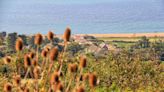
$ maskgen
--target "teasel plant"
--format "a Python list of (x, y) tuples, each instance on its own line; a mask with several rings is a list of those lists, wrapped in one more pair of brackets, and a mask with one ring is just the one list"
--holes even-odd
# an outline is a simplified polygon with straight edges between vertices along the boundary
[(4, 86), (4, 92), (12, 92), (13, 86), (11, 83), (6, 83)]
[(16, 41), (15, 45), (15, 49), (17, 52), (17, 57), (15, 61), (16, 65), (16, 70), (17, 74), (20, 74), (20, 67), (21, 65), (19, 61), (21, 58), (21, 56), (23, 48), (23, 40), (20, 38), (19, 37)]
[(17, 92), (20, 92), (21, 90), (21, 76), (19, 75), (14, 75), (13, 80), (14, 87), (15, 87)]
[(57, 90), (57, 86), (60, 82), (60, 77), (58, 73), (59, 72), (54, 71), (51, 75), (50, 84), (49, 92), (51, 90), (56, 91)]
[(49, 75), (54, 64), (55, 60), (57, 60), (59, 52), (58, 51), (58, 47), (55, 47), (51, 49), (50, 52), (49, 59), (50, 57), (50, 62), (48, 71), (48, 75)]
[(38, 79), (40, 78), (41, 68), (42, 67), (36, 66), (35, 66), (33, 70), (34, 78), (35, 78), (34, 82), (34, 86), (35, 90), (34, 88), (35, 92), (40, 92), (39, 89)]
[(65, 56), (66, 51), (69, 40), (70, 42), (71, 33), (71, 29), (68, 27), (67, 27), (63, 35), (64, 44), (64, 48), (60, 55), (59, 63), (60, 65), (59, 70), (59, 72), (60, 74), (62, 69), (63, 63), (64, 60), (63, 59)]
[(26, 72), (25, 77), (24, 75), (24, 79), (26, 79), (29, 73), (30, 75), (33, 79), (32, 66), (31, 60), (28, 54), (25, 54), (24, 57), (24, 65)]
[(78, 65), (76, 64), (68, 64), (68, 70), (70, 78), (66, 89), (65, 92), (69, 92), (70, 91), (70, 87), (72, 82), (75, 81), (74, 79), (76, 76), (78, 69)]
[(82, 55), (80, 57), (79, 64), (79, 68), (80, 72), (77, 78), (77, 82), (76, 86), (78, 87), (80, 83), (80, 81), (84, 80), (82, 79), (83, 75), (83, 71), (84, 69), (87, 65), (87, 61), (86, 56)]
[(94, 92), (95, 90), (95, 88), (98, 83), (97, 84), (98, 80), (97, 82), (97, 77), (95, 73), (90, 73), (89, 76), (89, 85), (91, 89), (91, 92)]
[(51, 44), (53, 45), (53, 43), (54, 33), (51, 31), (49, 31), (47, 35), (47, 37)]
[(36, 49), (37, 53), (36, 56), (38, 60), (39, 58), (39, 50), (41, 43), (42, 45), (43, 38), (42, 34), (39, 33), (35, 35), (35, 37), (34, 42), (37, 47)]
[(44, 68), (47, 62), (48, 52), (48, 50), (44, 49), (43, 49), (41, 53), (42, 59), (43, 57), (41, 68), (42, 66), (43, 71), (44, 69)]

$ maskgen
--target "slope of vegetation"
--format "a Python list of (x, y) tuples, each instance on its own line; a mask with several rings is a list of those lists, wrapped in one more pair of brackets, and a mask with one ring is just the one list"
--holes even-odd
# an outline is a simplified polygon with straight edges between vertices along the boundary
[(29, 42), (28, 41), (29, 48), (24, 44), (24, 40), (22, 38), (18, 37), (15, 43), (15, 47), (13, 53), (7, 53), (4, 57), (0, 59), (0, 91), (11, 92), (123, 92), (164, 92), (164, 64), (162, 61), (164, 48), (164, 44), (160, 41), (154, 42), (149, 41), (149, 39), (144, 37), (126, 48), (122, 48), (118, 51), (109, 51), (108, 55), (102, 58), (97, 58), (91, 53), (82, 53), (85, 47), (80, 47), (80, 45), (72, 40), (70, 41), (71, 31), (68, 27), (63, 35), (63, 39), (59, 39), (55, 37), (53, 32), (49, 32), (45, 37), (39, 33), (34, 36), (28, 38)]

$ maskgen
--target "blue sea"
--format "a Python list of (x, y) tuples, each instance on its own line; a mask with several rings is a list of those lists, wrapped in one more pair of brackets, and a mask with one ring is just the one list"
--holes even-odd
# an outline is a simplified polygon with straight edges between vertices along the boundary
[(55, 4), (47, 3), (35, 4), (37, 3), (32, 4), (13, 3), (9, 3), (1, 2), (0, 7), (0, 31), (15, 32), (17, 32), (23, 34), (31, 34), (40, 32), (41, 33), (46, 34), (49, 30), (53, 30), (55, 34), (62, 34), (67, 26), (68, 26), (72, 29), (72, 33), (75, 34), (92, 34), (96, 33), (100, 34), (111, 33), (136, 33), (159, 32), (164, 32), (164, 0), (140, 0), (133, 2), (133, 0), (131, 1), (126, 1), (124, 2), (123, 0), (120, 2), (97, 3), (91, 4)]

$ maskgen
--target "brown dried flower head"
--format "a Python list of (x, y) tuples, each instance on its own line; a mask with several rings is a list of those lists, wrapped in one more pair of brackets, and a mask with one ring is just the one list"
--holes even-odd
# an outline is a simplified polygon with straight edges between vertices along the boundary
[(77, 92), (85, 92), (85, 91), (84, 87), (81, 86), (77, 88), (76, 91)]
[(32, 65), (35, 66), (39, 65), (38, 64), (38, 60), (37, 59), (33, 59), (32, 61)]
[(51, 76), (51, 82), (50, 80), (51, 84), (58, 83), (59, 81), (59, 74), (56, 72), (54, 72)]
[(20, 86), (21, 82), (21, 78), (20, 75), (16, 75), (14, 78), (14, 83), (16, 86)]
[(44, 58), (46, 58), (48, 53), (47, 50), (43, 49), (41, 53), (41, 56)]
[(16, 51), (21, 51), (23, 48), (23, 40), (20, 38), (19, 37), (16, 41), (15, 46)]
[(26, 69), (28, 67), (31, 66), (31, 60), (28, 54), (27, 53), (24, 57), (24, 65)]
[(35, 56), (35, 53), (34, 52), (30, 52), (29, 55), (29, 56), (32, 60)]
[(54, 33), (51, 31), (49, 31), (47, 36), (48, 40), (52, 41), (54, 36)]
[(71, 73), (73, 73), (77, 72), (78, 66), (77, 68), (77, 64), (70, 64), (69, 63), (68, 68)]
[(41, 72), (41, 68), (38, 66), (36, 66), (33, 71), (35, 79), (38, 79)]
[(30, 89), (26, 87), (23, 92), (30, 92)]
[(41, 34), (39, 33), (37, 34), (36, 35), (34, 41), (35, 44), (37, 45), (41, 45), (41, 44), (43, 40), (43, 38)]
[(71, 33), (71, 29), (68, 27), (67, 27), (64, 33), (63, 38), (65, 42), (68, 42), (70, 39)]
[(6, 83), (4, 86), (4, 92), (12, 92), (12, 84), (10, 83)]
[(5, 64), (9, 64), (11, 61), (11, 57), (10, 56), (6, 56), (5, 58), (4, 56), (4, 62)]
[(50, 60), (53, 61), (57, 59), (58, 55), (58, 49), (59, 48), (55, 47), (51, 49), (50, 54)]
[(62, 92), (64, 92), (64, 87), (62, 83), (60, 81), (57, 86), (57, 91)]
[(97, 84), (97, 78), (95, 74), (89, 74), (89, 84), (91, 88), (95, 87)]
[(80, 67), (81, 69), (86, 67), (86, 63), (87, 61), (86, 57), (82, 56), (80, 58)]

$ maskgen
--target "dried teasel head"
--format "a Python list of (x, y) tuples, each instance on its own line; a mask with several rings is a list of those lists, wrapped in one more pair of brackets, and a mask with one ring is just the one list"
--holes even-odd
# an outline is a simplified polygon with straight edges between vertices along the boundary
[(23, 92), (30, 92), (30, 89), (26, 87)]
[(16, 51), (21, 51), (23, 48), (23, 40), (20, 38), (19, 37), (16, 41), (15, 46)]
[(95, 87), (97, 84), (97, 78), (95, 74), (94, 73), (90, 73), (92, 74), (89, 74), (89, 84), (91, 88)]
[(4, 86), (4, 92), (12, 92), (12, 84), (10, 83), (6, 83)]
[(52, 41), (54, 36), (54, 33), (51, 31), (49, 31), (47, 36), (48, 40)]
[(51, 84), (59, 83), (59, 74), (56, 72), (54, 72), (51, 76), (50, 83), (51, 81)]
[(41, 44), (43, 40), (43, 38), (41, 34), (39, 33), (35, 35), (34, 43), (37, 45), (41, 45)]
[(39, 65), (38, 64), (38, 60), (37, 59), (33, 59), (32, 61), (32, 65), (35, 66)]
[(14, 82), (15, 86), (20, 86), (21, 82), (21, 78), (20, 75), (16, 75), (14, 78)]
[(87, 61), (86, 57), (82, 56), (80, 58), (80, 64), (79, 65), (81, 69), (86, 67), (86, 63)]
[(35, 56), (35, 53), (34, 52), (30, 52), (29, 55), (29, 56), (32, 60)]
[(26, 69), (27, 67), (31, 66), (31, 60), (28, 54), (27, 54), (25, 55), (24, 56), (24, 65)]
[(81, 86), (77, 88), (76, 91), (77, 92), (85, 92), (85, 91), (84, 87)]
[(50, 60), (53, 61), (57, 59), (58, 55), (58, 49), (59, 48), (55, 47), (51, 49), (50, 54)]
[(57, 92), (64, 92), (64, 87), (62, 83), (60, 81), (57, 85)]
[(70, 39), (71, 33), (71, 29), (68, 27), (67, 27), (64, 33), (63, 38), (65, 42), (68, 42)]
[(38, 79), (41, 72), (41, 68), (38, 66), (36, 66), (33, 71), (35, 79)]
[(11, 61), (12, 60), (10, 56), (6, 56), (5, 58), (4, 56), (4, 62), (5, 64), (9, 64)]
[(41, 56), (44, 58), (46, 58), (48, 54), (48, 51), (44, 49), (43, 49), (41, 53)]
[(78, 67), (77, 64), (70, 64), (69, 63), (68, 68), (71, 73), (73, 73), (77, 72)]

